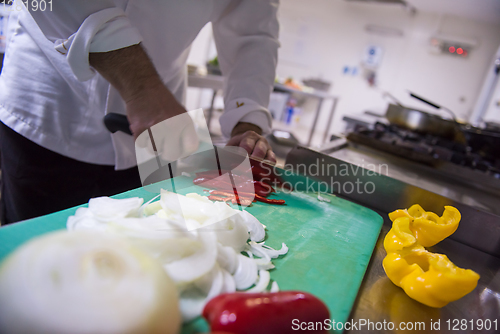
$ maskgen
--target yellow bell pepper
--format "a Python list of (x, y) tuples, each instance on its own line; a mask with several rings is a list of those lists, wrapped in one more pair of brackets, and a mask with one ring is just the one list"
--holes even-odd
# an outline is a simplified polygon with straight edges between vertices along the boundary
[(419, 329), (415, 328), (410, 332), (405, 328), (394, 328), (393, 332), (399, 334), (408, 334), (429, 333), (433, 319), (439, 319), (441, 314), (440, 309), (427, 306), (408, 297), (404, 290), (394, 285), (388, 277), (382, 277), (373, 284), (368, 293), (368, 300), (375, 312), (370, 317), (372, 322), (377, 322), (390, 321), (396, 324), (405, 323), (424, 323), (425, 325)]
[(387, 253), (403, 250), (406, 247), (410, 247), (414, 245), (417, 241), (415, 237), (409, 227), (410, 223), (410, 219), (406, 217), (401, 217), (396, 220), (393, 224), (391, 230), (387, 234), (384, 240), (384, 247)]
[[(458, 300), (473, 290), (477, 285), (480, 276), (473, 271), (455, 266), (445, 255), (428, 252), (420, 242), (419, 236), (428, 244), (440, 239), (445, 239), (444, 235), (452, 229), (441, 227), (455, 224), (456, 218), (461, 216), (458, 210), (452, 207), (446, 207), (443, 217), (424, 211), (420, 206), (414, 205), (408, 210), (397, 210), (389, 215), (394, 224), (384, 240), (384, 247), (388, 253), (383, 262), (384, 269), (389, 279), (396, 285), (402, 288), (408, 296), (426, 305), (433, 307), (442, 307), (453, 301)], [(446, 231), (438, 237), (434, 237), (431, 233), (433, 229), (438, 233)], [(414, 222), (421, 218), (421, 224), (415, 228)], [(416, 231), (425, 230), (425, 233), (417, 235)], [(424, 222), (424, 216), (426, 220), (435, 224)]]
[(406, 217), (410, 219), (410, 229), (420, 244), (425, 247), (430, 247), (443, 240), (455, 232), (458, 227), (461, 217), (460, 212), (455, 208), (451, 206), (445, 206), (445, 210), (441, 218), (432, 212), (427, 212), (419, 205), (417, 204), (412, 206), (407, 210), (397, 210), (389, 214), (389, 218), (394, 222), (398, 217)]

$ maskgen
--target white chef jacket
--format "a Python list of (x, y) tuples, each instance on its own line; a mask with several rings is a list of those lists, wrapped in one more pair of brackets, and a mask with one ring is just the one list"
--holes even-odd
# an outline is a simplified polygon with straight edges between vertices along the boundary
[(255, 123), (266, 132), (270, 132), (271, 120), (267, 107), (275, 76), (278, 43), (277, 0), (53, 0), (52, 11), (27, 11), (20, 0), (16, 0), (9, 20), (6, 52), (0, 82), (0, 120), (15, 131), (42, 146), (65, 156), (81, 161), (95, 164), (114, 165), (116, 169), (125, 169), (136, 165), (133, 137), (120, 132), (111, 135), (103, 126), (103, 116), (110, 112), (125, 114), (125, 104), (116, 90), (89, 65), (88, 52), (104, 52), (142, 43), (164, 83), (179, 101), (183, 101), (186, 89), (186, 63), (191, 43), (205, 24), (211, 21), (221, 69), (225, 78), (224, 98), (225, 112), (220, 120), (224, 135), (228, 137), (233, 127), (240, 121)]

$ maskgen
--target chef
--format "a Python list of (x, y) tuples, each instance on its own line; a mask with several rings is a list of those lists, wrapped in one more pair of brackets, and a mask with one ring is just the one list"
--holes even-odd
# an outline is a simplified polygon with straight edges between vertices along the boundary
[[(20, 0), (12, 6), (4, 65), (0, 80), (0, 140), (2, 179), (2, 224), (9, 223), (49, 213), (86, 202), (91, 197), (114, 194), (141, 186), (134, 151), (134, 138), (154, 124), (186, 112), (182, 104), (186, 89), (186, 62), (191, 44), (202, 27), (211, 21), (220, 65), (225, 78), (224, 98), (225, 111), (220, 120), (222, 131), (229, 140), (228, 144), (245, 148), (252, 156), (275, 161), (275, 155), (262, 135), (270, 132), (271, 118), (267, 108), (275, 76), (278, 43), (277, 0), (86, 0), (54, 1), (50, 7), (27, 10)], [(103, 116), (109, 112), (126, 114), (134, 137), (121, 132), (110, 134), (103, 125)]]

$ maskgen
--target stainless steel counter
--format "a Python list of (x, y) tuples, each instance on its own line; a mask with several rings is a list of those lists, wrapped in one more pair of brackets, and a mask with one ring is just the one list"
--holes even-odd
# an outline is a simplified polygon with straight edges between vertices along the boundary
[[(500, 333), (500, 217), (496, 214), (500, 203), (494, 193), (486, 195), (487, 200), (482, 199), (480, 190), (472, 190), (466, 186), (452, 183), (453, 191), (443, 192), (447, 181), (441, 180), (433, 181), (430, 176), (391, 163), (388, 173), (367, 175), (353, 169), (346, 174), (338, 173), (334, 175), (310, 175), (311, 179), (328, 182), (335, 181), (342, 183), (358, 181), (365, 182), (373, 182), (378, 190), (371, 194), (353, 193), (336, 195), (373, 209), (384, 218), (384, 224), (351, 314), (351, 323), (356, 323), (358, 328), (346, 332), (360, 333)], [(481, 277), (475, 290), (459, 300), (451, 303), (440, 309), (428, 307), (411, 299), (388, 279), (382, 267), (382, 261), (386, 254), (383, 245), (383, 241), (392, 224), (386, 215), (395, 209), (407, 207), (415, 203), (421, 204), (428, 210), (441, 213), (444, 205), (455, 205), (462, 213), (462, 221), (456, 233), (428, 250), (433, 252), (446, 254), (450, 260), (458, 266), (476, 271)], [(286, 160), (286, 166), (296, 168), (303, 165), (318, 164), (320, 170), (325, 166), (333, 165), (337, 166), (344, 165), (348, 166), (378, 164), (389, 158), (376, 154), (367, 154), (354, 148), (347, 151), (344, 144), (341, 150), (330, 152), (329, 156), (304, 148), (297, 148), (291, 151)], [(415, 327), (411, 330), (398, 330), (400, 323), (410, 324)], [(468, 194), (475, 201), (468, 203), (461, 194)], [(489, 329), (478, 330), (479, 324), (490, 324)], [(429, 186), (429, 191), (416, 186)], [(390, 330), (389, 321), (395, 325), (394, 329)], [(361, 323), (365, 324), (364, 328), (359, 327)]]
[[(450, 239), (446, 239), (428, 250), (433, 252), (446, 254), (457, 266), (474, 270), (481, 276), (477, 288), (461, 299), (451, 303), (440, 309), (432, 308), (415, 301), (406, 295), (402, 289), (394, 285), (387, 277), (382, 266), (382, 261), (386, 254), (383, 245), (383, 240), (390, 228), (390, 221), (385, 219), (383, 228), (378, 241), (351, 314), (351, 320), (359, 322), (363, 320), (374, 322), (393, 322), (397, 327), (401, 322), (415, 324), (414, 326), (425, 326), (426, 329), (406, 331), (394, 329), (368, 330), (367, 324), (363, 329), (345, 331), (351, 333), (433, 333), (500, 333), (500, 259), (484, 253)], [(487, 319), (493, 322), (497, 318), (497, 331), (493, 327), (488, 330), (478, 331), (476, 325)], [(468, 330), (451, 330), (457, 322), (466, 321)], [(440, 321), (440, 330), (431, 330), (431, 323), (435, 323)], [(474, 326), (474, 331), (471, 327), (471, 319)], [(416, 325), (416, 323), (423, 323), (423, 325)]]
[[(495, 187), (489, 187), (474, 182), (474, 179), (467, 179), (463, 174), (461, 179), (457, 179), (453, 176), (447, 175), (444, 171), (434, 169), (430, 166), (419, 164), (391, 154), (372, 149), (362, 145), (350, 144), (342, 149), (332, 151), (331, 153), (325, 152), (331, 157), (359, 166), (367, 166), (372, 165), (377, 166), (384, 165), (388, 168), (382, 168), (381, 172), (388, 177), (399, 180), (405, 183), (421, 188), (475, 208), (495, 214), (500, 216), (500, 190)], [(487, 177), (480, 172), (471, 170), (471, 174), (476, 174)], [(491, 183), (497, 182), (497, 179), (492, 178)]]

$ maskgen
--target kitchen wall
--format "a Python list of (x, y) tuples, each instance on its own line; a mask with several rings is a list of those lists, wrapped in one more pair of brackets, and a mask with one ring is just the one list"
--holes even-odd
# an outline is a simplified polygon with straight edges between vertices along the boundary
[[(344, 1), (315, 0), (306, 2), (299, 0), (287, 0), (282, 2), (280, 17), (283, 38), (278, 73), (281, 77), (291, 75), (297, 78), (320, 74), (323, 78), (333, 81), (334, 85), (330, 92), (341, 97), (332, 131), (339, 132), (344, 128), (341, 119), (343, 115), (360, 113), (366, 110), (384, 113), (387, 103), (381, 96), (380, 90), (392, 92), (402, 103), (430, 111), (434, 110), (408, 96), (407, 89), (455, 111), (459, 118), (467, 119), (473, 107), (486, 72), (494, 53), (500, 44), (500, 25), (468, 20), (456, 17), (420, 12), (413, 16), (401, 7), (376, 4), (348, 3)], [(436, 32), (478, 40), (478, 45), (467, 58), (433, 54), (429, 52), (429, 38)], [(382, 47), (383, 55), (377, 74), (378, 88), (372, 88), (366, 82), (359, 71), (357, 76), (343, 73), (344, 66), (359, 67), (365, 47), (370, 44)], [(403, 30), (404, 37), (392, 37), (370, 34), (364, 30), (365, 24), (376, 24)], [(300, 50), (300, 43), (304, 43), (303, 57), (289, 57), (286, 53), (293, 53), (294, 48)], [(324, 120), (328, 110), (323, 111)]]
[[(340, 97), (335, 118), (330, 132), (340, 133), (346, 125), (341, 121), (344, 115), (360, 114), (367, 110), (384, 113), (388, 102), (381, 95), (381, 90), (390, 92), (407, 105), (433, 112), (434, 109), (409, 97), (408, 90), (412, 91), (453, 110), (459, 118), (467, 119), (473, 107), (488, 66), (500, 42), (500, 24), (470, 20), (448, 15), (419, 12), (414, 15), (398, 6), (379, 4), (349, 3), (342, 0), (282, 0), (280, 9), (281, 45), (277, 74), (281, 77), (293, 77), (298, 80), (309, 77), (320, 77), (333, 83), (330, 93)], [(430, 53), (429, 38), (436, 32), (475, 40), (479, 42), (466, 58)], [(377, 71), (377, 87), (370, 87), (363, 76), (362, 60), (365, 48), (369, 45), (382, 47), (383, 55)], [(368, 23), (398, 29), (404, 33), (402, 37), (387, 36), (369, 33), (364, 29)], [(315, 107), (312, 101), (304, 108), (300, 123), (305, 129), (311, 124)], [(197, 40), (192, 53), (197, 55), (211, 53), (206, 41), (210, 37), (210, 32), (203, 34), (205, 42)], [(325, 102), (319, 123), (322, 132), (331, 104)], [(193, 94), (201, 94), (192, 91), (188, 97), (194, 102)], [(345, 66), (349, 68), (348, 73), (344, 73)]]

